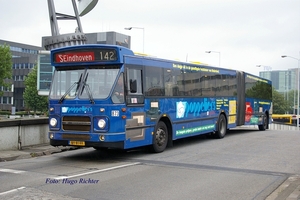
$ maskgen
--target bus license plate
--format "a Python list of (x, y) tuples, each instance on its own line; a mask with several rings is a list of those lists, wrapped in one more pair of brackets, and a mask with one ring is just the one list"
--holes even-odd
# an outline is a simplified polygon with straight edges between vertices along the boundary
[(81, 146), (85, 146), (85, 142), (83, 141), (70, 141), (69, 143), (70, 145)]

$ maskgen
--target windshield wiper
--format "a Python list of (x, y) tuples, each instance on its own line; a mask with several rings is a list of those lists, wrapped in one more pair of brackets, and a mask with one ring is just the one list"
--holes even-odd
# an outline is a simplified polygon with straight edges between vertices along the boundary
[(87, 74), (83, 83), (83, 87), (81, 93), (81, 95), (86, 88), (87, 92), (90, 102), (93, 104), (95, 103), (93, 97), (89, 86), (86, 82), (89, 74), (87, 72)]
[(78, 91), (79, 87), (79, 83), (81, 82), (82, 75), (81, 73), (80, 80), (79, 78), (78, 82), (74, 82), (64, 94), (60, 99), (58, 103), (60, 103), (61, 104), (66, 97), (75, 86), (77, 85), (76, 91)]

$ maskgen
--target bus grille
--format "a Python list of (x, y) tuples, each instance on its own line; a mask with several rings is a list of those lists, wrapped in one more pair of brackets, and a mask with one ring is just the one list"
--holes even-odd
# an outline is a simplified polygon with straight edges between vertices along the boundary
[(90, 130), (91, 124), (90, 117), (84, 116), (78, 116), (80, 117), (74, 116), (64, 116), (62, 120), (62, 126), (63, 130), (68, 131), (78, 131), (89, 132)]

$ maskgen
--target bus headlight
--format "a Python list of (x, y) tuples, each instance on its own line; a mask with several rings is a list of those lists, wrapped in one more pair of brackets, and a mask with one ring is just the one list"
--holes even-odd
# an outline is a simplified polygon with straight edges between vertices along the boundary
[(55, 127), (57, 124), (57, 120), (55, 118), (51, 118), (50, 121), (50, 126)]
[(105, 116), (95, 116), (93, 119), (93, 130), (96, 132), (107, 132), (109, 128), (109, 119)]
[(106, 125), (106, 121), (104, 119), (100, 119), (98, 122), (98, 126), (99, 128), (104, 129)]

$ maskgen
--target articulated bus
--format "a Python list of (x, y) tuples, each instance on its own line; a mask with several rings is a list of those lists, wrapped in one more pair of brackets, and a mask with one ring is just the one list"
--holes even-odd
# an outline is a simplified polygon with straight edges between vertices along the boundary
[(124, 149), (146, 146), (151, 148), (153, 152), (163, 152), (167, 146), (172, 146), (174, 140), (204, 134), (208, 134), (216, 138), (223, 138), (228, 129), (243, 125), (257, 125), (259, 130), (263, 131), (269, 128), (272, 117), (272, 85), (271, 81), (241, 71), (175, 61), (136, 55), (130, 50), (121, 46), (109, 45), (80, 45), (51, 50), (51, 63), (55, 68), (49, 96), (49, 137), (51, 146), (69, 146), (92, 147), (98, 150), (115, 148)]

